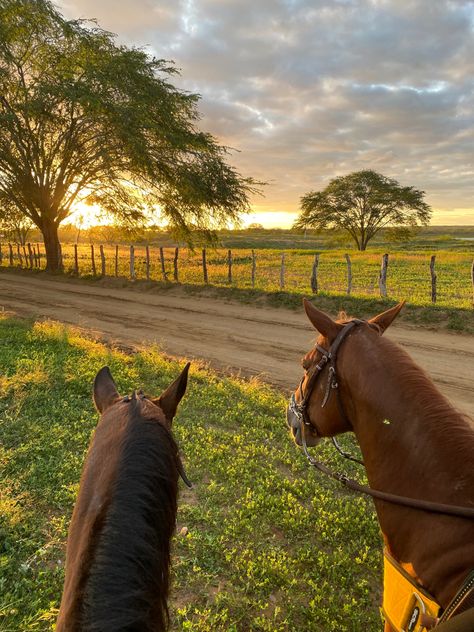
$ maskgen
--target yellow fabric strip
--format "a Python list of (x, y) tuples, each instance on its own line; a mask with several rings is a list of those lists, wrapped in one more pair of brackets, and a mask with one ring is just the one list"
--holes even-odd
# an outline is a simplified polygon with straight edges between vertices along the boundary
[(425, 629), (420, 620), (421, 613), (425, 613), (433, 617), (437, 617), (441, 607), (428, 592), (418, 585), (388, 553), (384, 550), (384, 577), (383, 614), (397, 632), (423, 632)]

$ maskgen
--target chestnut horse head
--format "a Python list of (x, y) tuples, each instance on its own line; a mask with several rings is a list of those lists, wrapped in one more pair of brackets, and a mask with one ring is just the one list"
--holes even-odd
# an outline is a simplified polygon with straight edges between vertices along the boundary
[[(355, 434), (361, 449), (369, 483), (371, 488), (399, 496), (465, 507), (474, 507), (474, 426), (473, 421), (457, 411), (438, 390), (431, 380), (399, 346), (383, 335), (403, 307), (402, 303), (366, 321), (342, 319), (335, 321), (305, 300), (305, 311), (311, 323), (319, 333), (315, 346), (303, 358), (304, 375), (291, 400), (287, 415), (287, 421), (297, 445), (317, 446), (323, 439), (350, 431)], [(426, 511), (375, 500), (377, 514), (388, 552), (443, 608), (447, 606), (474, 567), (474, 520)]]
[(171, 433), (171, 424), (179, 403), (186, 391), (189, 362), (178, 378), (157, 398), (145, 396), (141, 391), (125, 398), (119, 395), (108, 367), (99, 370), (94, 383), (94, 401), (101, 417), (91, 442), (81, 477), (80, 487), (69, 530), (66, 557), (66, 578), (56, 630), (60, 632), (117, 632), (123, 630), (160, 631), (168, 629), (167, 601), (169, 586), (170, 542), (176, 523), (178, 483), (179, 473), (186, 481), (176, 443)]

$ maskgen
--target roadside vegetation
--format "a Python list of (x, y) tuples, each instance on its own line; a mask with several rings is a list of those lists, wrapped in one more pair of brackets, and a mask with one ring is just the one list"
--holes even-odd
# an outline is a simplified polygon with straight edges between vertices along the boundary
[[(171, 603), (173, 630), (227, 632), (304, 630), (326, 632), (379, 631), (381, 626), (378, 609), (381, 587), (381, 542), (371, 502), (348, 493), (311, 470), (288, 436), (285, 423), (285, 400), (281, 394), (258, 382), (221, 377), (204, 366), (192, 365), (189, 388), (174, 426), (193, 489), (182, 488), (173, 560), (174, 582)], [(177, 374), (181, 363), (167, 359), (156, 349), (145, 350), (132, 356), (58, 323), (22, 321), (2, 316), (0, 322), (0, 462), (2, 470), (0, 514), (0, 631), (52, 630), (62, 589), (65, 541), (84, 456), (98, 417), (91, 402), (91, 387), (95, 372), (106, 363), (110, 366), (121, 392), (127, 393), (137, 386), (156, 394)], [(352, 475), (361, 476), (355, 465), (336, 463)], [(324, 456), (335, 464), (337, 459), (329, 448), (322, 448)]]
[[(407, 321), (429, 326), (474, 333), (474, 289), (471, 279), (474, 251), (431, 250), (407, 251), (396, 248), (386, 249), (389, 253), (387, 281), (387, 298), (381, 298), (378, 281), (383, 250), (379, 248), (362, 253), (350, 252), (352, 268), (352, 283), (351, 294), (347, 295), (347, 266), (344, 249), (311, 250), (307, 249), (285, 250), (284, 288), (280, 289), (281, 249), (255, 248), (255, 284), (252, 288), (252, 249), (232, 248), (232, 284), (228, 280), (227, 249), (207, 249), (208, 284), (203, 283), (202, 250), (179, 249), (179, 285), (174, 280), (174, 248), (163, 247), (167, 280), (163, 279), (159, 252), (156, 246), (150, 246), (150, 280), (146, 281), (146, 247), (140, 244), (134, 248), (136, 280), (130, 280), (130, 247), (124, 244), (119, 246), (117, 277), (115, 277), (115, 246), (104, 246), (106, 276), (102, 278), (99, 248), (95, 247), (96, 275), (92, 269), (90, 244), (79, 244), (78, 251), (79, 280), (110, 286), (153, 292), (186, 292), (264, 305), (300, 308), (302, 296), (311, 297), (322, 308), (334, 314), (341, 310), (360, 317), (391, 305), (401, 300), (408, 301), (403, 317)], [(63, 254), (65, 270), (70, 282), (75, 282), (73, 245), (64, 243)], [(430, 256), (436, 253), (437, 301), (433, 305), (431, 297)], [(315, 253), (320, 253), (318, 269), (318, 294), (312, 294), (310, 282)], [(4, 248), (3, 267), (11, 270), (8, 259)]]
[[(342, 310), (359, 318), (384, 309), (402, 300), (408, 301), (402, 317), (405, 322), (460, 332), (474, 333), (474, 288), (471, 275), (474, 258), (474, 227), (423, 227), (408, 241), (391, 241), (393, 236), (387, 228), (374, 236), (369, 250), (362, 252), (354, 251), (344, 235), (336, 231), (314, 232), (277, 229), (267, 230), (258, 225), (244, 230), (219, 231), (219, 247), (207, 249), (208, 283), (203, 283), (202, 252), (199, 247), (194, 250), (179, 246), (179, 285), (174, 282), (174, 259), (176, 242), (167, 231), (155, 227), (129, 232), (114, 226), (97, 226), (82, 230), (76, 226), (68, 225), (60, 230), (65, 272), (71, 282), (94, 282), (105, 286), (126, 287), (140, 291), (188, 293), (275, 307), (300, 308), (302, 297), (312, 297), (319, 307), (335, 315)], [(378, 284), (382, 255), (389, 253), (386, 299), (381, 297)], [(437, 302), (433, 305), (431, 298), (430, 257), (436, 254)], [(314, 296), (310, 286), (311, 272), (315, 254), (319, 254), (318, 277), (318, 293)], [(3, 240), (1, 266), (13, 271), (19, 260), (14, 248), (14, 268), (9, 267), (8, 247)], [(350, 255), (352, 267), (352, 293), (347, 295), (347, 272), (346, 253)], [(130, 244), (134, 244), (136, 280), (130, 280)], [(280, 288), (281, 252), (285, 252), (284, 289)], [(74, 275), (74, 243), (77, 239), (79, 278)], [(100, 243), (105, 254), (106, 276), (101, 278)], [(146, 280), (146, 245), (150, 248), (150, 280)], [(232, 250), (232, 284), (228, 280), (228, 249)], [(167, 280), (163, 279), (159, 251), (163, 247)], [(255, 286), (251, 282), (252, 249), (255, 253)], [(95, 247), (95, 275), (91, 264), (91, 244)], [(40, 237), (35, 230), (28, 237), (33, 244)], [(118, 248), (118, 270), (115, 278), (116, 244)]]

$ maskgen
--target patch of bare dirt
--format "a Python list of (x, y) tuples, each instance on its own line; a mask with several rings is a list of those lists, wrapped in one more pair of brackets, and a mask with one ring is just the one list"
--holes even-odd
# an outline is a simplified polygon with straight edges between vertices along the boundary
[[(190, 296), (179, 289), (157, 293), (138, 292), (125, 288), (98, 286), (94, 284), (73, 283), (59, 279), (21, 275), (1, 271), (0, 276), (0, 308), (22, 315), (54, 319), (96, 331), (99, 335), (122, 346), (143, 346), (157, 343), (167, 354), (207, 361), (216, 369), (248, 376), (256, 376), (286, 390), (293, 389), (301, 377), (300, 359), (312, 345), (315, 335), (303, 312), (244, 304), (202, 296)], [(395, 325), (386, 333), (404, 347), (419, 365), (425, 368), (441, 390), (461, 410), (474, 417), (474, 336)]]

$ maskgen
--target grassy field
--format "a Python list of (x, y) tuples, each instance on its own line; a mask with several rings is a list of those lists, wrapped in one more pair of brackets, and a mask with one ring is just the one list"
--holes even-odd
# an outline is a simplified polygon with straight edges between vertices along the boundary
[[(227, 632), (268, 631), (375, 632), (380, 630), (381, 543), (371, 502), (348, 493), (311, 471), (289, 438), (284, 421), (285, 402), (282, 395), (259, 383), (220, 377), (204, 367), (193, 366), (187, 393), (175, 423), (175, 432), (182, 449), (188, 474), (194, 483), (193, 490), (182, 489), (173, 559), (172, 630)], [(130, 356), (59, 324), (15, 320), (4, 316), (0, 318), (0, 458), (1, 469), (0, 534), (0, 631), (52, 630), (62, 589), (65, 539), (85, 452), (97, 419), (91, 400), (91, 387), (95, 372), (108, 363), (123, 394), (142, 386), (149, 392), (158, 394), (177, 374), (180, 367), (153, 349)], [(329, 462), (337, 459), (328, 448), (323, 448)], [(357, 466), (342, 465), (352, 476)], [(183, 526), (187, 526), (188, 535), (178, 535)]]
[[(227, 248), (288, 249), (302, 249), (319, 250), (344, 249), (351, 252), (354, 248), (354, 243), (348, 235), (342, 231), (326, 231), (320, 232), (309, 230), (305, 232), (285, 229), (224, 230), (219, 233), (220, 243)], [(385, 250), (420, 251), (435, 252), (440, 249), (468, 251), (474, 252), (474, 226), (429, 226), (419, 228), (412, 238), (404, 241), (391, 242), (388, 238), (387, 232), (383, 230), (375, 235), (368, 245), (369, 250)], [(159, 245), (170, 245), (171, 242), (163, 240)]]
[[(319, 251), (318, 283), (319, 293), (335, 296), (347, 296), (347, 266), (344, 253), (349, 252), (352, 263), (352, 287), (351, 296), (358, 298), (376, 298), (380, 296), (378, 281), (382, 254), (389, 251), (389, 260), (387, 280), (387, 296), (393, 300), (407, 299), (412, 306), (431, 306), (431, 291), (430, 258), (432, 251), (409, 251), (386, 248), (360, 252), (340, 249), (316, 250), (301, 249), (285, 251), (284, 291), (301, 295), (311, 295), (310, 281), (314, 256)], [(467, 249), (463, 251), (436, 250), (437, 296), (437, 305), (442, 308), (473, 309), (473, 289), (471, 274), (474, 252)], [(208, 280), (212, 287), (231, 287), (244, 290), (252, 288), (251, 272), (252, 264), (252, 249), (233, 249), (233, 283), (228, 283), (227, 249), (207, 249)], [(281, 250), (265, 248), (256, 250), (255, 289), (262, 292), (276, 292), (282, 289), (280, 285)], [(201, 250), (192, 251), (182, 247), (179, 256), (179, 281), (184, 284), (203, 285), (202, 255)], [(80, 244), (78, 248), (79, 275), (88, 278), (93, 276), (90, 245)], [(145, 246), (135, 246), (135, 273), (137, 279), (146, 279), (146, 255)], [(123, 245), (119, 247), (118, 268), (118, 277), (130, 278), (129, 247)], [(150, 280), (163, 281), (159, 252), (156, 247), (150, 247)], [(106, 276), (115, 276), (115, 246), (104, 246)], [(63, 256), (66, 273), (72, 273), (74, 269), (73, 245), (63, 244)], [(172, 281), (174, 274), (173, 264), (174, 248), (164, 248), (165, 267), (168, 280)], [(101, 274), (100, 249), (95, 245), (96, 276)], [(3, 266), (10, 262), (4, 255)]]

